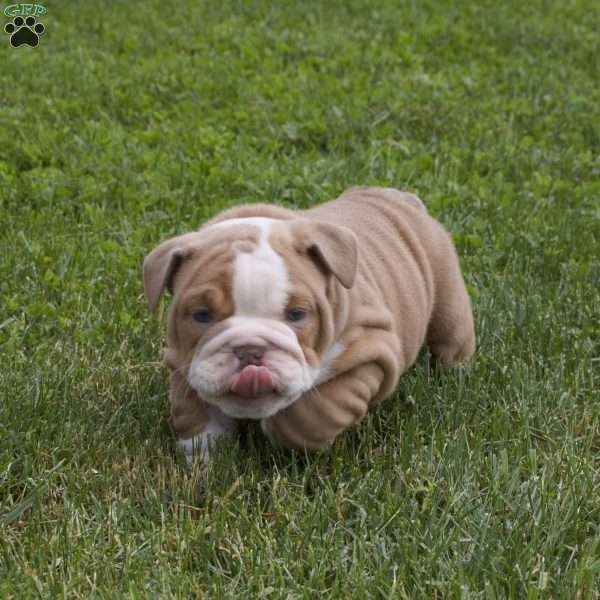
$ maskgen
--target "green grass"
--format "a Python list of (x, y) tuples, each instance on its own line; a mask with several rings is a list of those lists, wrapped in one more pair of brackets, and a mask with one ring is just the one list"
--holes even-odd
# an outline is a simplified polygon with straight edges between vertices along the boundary
[[(390, 1), (264, 2), (149, 2), (47, 2), (46, 31), (37, 49), (11, 49), (5, 35), (0, 52), (0, 598), (92, 598), (529, 598), (599, 599), (600, 595), (600, 90), (598, 85), (600, 4), (591, 0), (479, 2)], [(326, 454), (304, 457), (273, 449), (254, 430), (221, 449), (207, 472), (198, 466), (188, 475), (176, 453), (166, 405), (166, 373), (159, 361), (166, 320), (148, 316), (141, 290), (141, 259), (160, 239), (192, 229), (224, 207), (250, 200), (304, 207), (329, 199), (353, 184), (380, 184), (417, 192), (455, 237), (476, 312), (479, 346), (473, 365), (442, 374), (428, 370), (426, 354), (402, 379), (397, 393)]]

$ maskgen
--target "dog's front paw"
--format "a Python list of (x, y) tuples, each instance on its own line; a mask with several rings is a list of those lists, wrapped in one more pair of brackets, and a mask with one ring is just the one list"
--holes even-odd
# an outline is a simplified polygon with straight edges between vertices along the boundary
[(182, 452), (186, 460), (187, 466), (191, 467), (195, 459), (199, 459), (206, 465), (209, 461), (209, 444), (211, 437), (205, 433), (200, 433), (191, 438), (178, 440), (177, 445)]
[(225, 415), (215, 407), (210, 410), (210, 419), (205, 429), (197, 434), (190, 438), (180, 438), (177, 443), (184, 455), (188, 466), (191, 466), (195, 460), (199, 459), (205, 464), (209, 463), (211, 448), (215, 441), (225, 435), (231, 435), (235, 433), (237, 429), (237, 421)]

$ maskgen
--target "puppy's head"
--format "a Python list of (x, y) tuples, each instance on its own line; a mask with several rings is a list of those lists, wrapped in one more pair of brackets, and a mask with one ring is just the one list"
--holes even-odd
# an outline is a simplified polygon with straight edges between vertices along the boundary
[(335, 280), (347, 289), (353, 285), (357, 263), (357, 247), (355, 235), (345, 227), (300, 219), (283, 220), (257, 217), (223, 220), (197, 231), (165, 241), (148, 255), (144, 262), (144, 286), (150, 309), (155, 308), (165, 287), (173, 293), (173, 301), (169, 316), (169, 347), (174, 366), (184, 372), (190, 384), (203, 399), (233, 417), (258, 419), (270, 417), (292, 403), (313, 386), (326, 378), (329, 365), (341, 348), (334, 340), (334, 323), (337, 307)]

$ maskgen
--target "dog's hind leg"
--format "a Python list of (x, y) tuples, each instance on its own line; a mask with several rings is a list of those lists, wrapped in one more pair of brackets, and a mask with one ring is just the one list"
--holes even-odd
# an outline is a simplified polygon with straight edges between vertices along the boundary
[(444, 231), (437, 248), (436, 259), (432, 264), (435, 292), (433, 310), (427, 333), (427, 341), (433, 355), (444, 366), (451, 366), (458, 362), (467, 360), (474, 354), (476, 343), (474, 325), (471, 303), (461, 272), (458, 258), (451, 239)]

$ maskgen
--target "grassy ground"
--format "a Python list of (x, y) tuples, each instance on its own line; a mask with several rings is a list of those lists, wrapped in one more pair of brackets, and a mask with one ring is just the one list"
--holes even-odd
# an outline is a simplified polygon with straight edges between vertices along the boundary
[[(264, 2), (149, 2), (47, 2), (46, 31), (37, 49), (12, 49), (6, 35), (0, 48), (0, 346), (0, 597), (355, 598), (599, 598), (600, 566), (600, 180), (599, 4), (591, 0), (479, 2), (390, 1)], [(352, 184), (378, 184), (416, 191), (454, 234), (475, 307), (480, 346), (473, 366), (442, 374), (428, 371), (426, 355), (401, 381), (398, 393), (326, 454), (304, 458), (272, 449), (252, 430), (237, 445), (223, 446), (210, 468), (187, 474), (174, 450), (166, 403), (166, 372), (159, 362), (165, 322), (148, 316), (141, 293), (140, 260), (160, 239), (191, 229), (223, 207), (244, 201), (269, 201), (303, 207), (328, 199)]]

